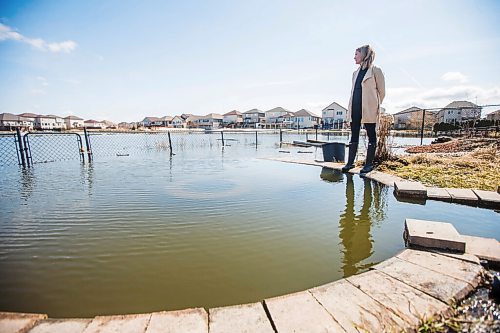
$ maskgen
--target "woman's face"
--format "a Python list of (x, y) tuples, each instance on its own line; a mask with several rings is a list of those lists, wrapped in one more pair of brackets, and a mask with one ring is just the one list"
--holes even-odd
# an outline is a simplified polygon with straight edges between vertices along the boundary
[(355, 55), (354, 57), (355, 63), (359, 65), (360, 64), (362, 63), (363, 59), (361, 52), (357, 51), (355, 51)]

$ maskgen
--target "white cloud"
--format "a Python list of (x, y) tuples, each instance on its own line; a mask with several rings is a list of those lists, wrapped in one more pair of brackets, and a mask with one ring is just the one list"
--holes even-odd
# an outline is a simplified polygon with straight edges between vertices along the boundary
[(28, 38), (17, 32), (12, 30), (9, 26), (0, 23), (0, 41), (9, 40), (14, 40), (26, 43), (39, 50), (52, 52), (57, 53), (61, 52), (68, 53), (72, 52), (77, 46), (76, 42), (70, 40), (57, 43), (48, 43), (44, 40), (40, 38)]
[(44, 86), (48, 86), (48, 82), (46, 78), (41, 76), (38, 76), (37, 79), (43, 87)]
[(411, 87), (387, 88), (387, 97), (383, 104), (390, 113), (395, 113), (410, 107), (415, 106), (425, 108), (441, 108), (454, 101), (461, 100), (470, 101), (479, 105), (500, 104), (500, 86), (496, 86), (484, 87), (472, 85), (457, 85), (449, 87), (438, 87), (430, 89), (426, 89)]
[(441, 79), (445, 81), (455, 81), (461, 83), (466, 83), (467, 81), (467, 76), (466, 76), (460, 72), (447, 72), (441, 76)]

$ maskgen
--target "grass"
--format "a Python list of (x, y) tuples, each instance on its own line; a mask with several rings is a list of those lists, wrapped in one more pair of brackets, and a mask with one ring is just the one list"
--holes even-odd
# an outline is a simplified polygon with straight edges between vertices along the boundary
[(426, 153), (407, 156), (401, 156), (395, 157), (382, 163), (378, 166), (377, 170), (398, 176), (409, 180), (418, 181), (427, 186), (433, 186), (445, 188), (466, 188), (496, 191), (500, 183), (500, 155), (494, 146), (477, 149), (470, 153), (440, 154), (432, 154)]

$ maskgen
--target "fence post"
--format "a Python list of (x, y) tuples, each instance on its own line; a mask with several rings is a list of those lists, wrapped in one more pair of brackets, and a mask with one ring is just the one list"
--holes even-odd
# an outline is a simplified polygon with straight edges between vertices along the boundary
[(21, 157), (21, 161), (23, 168), (27, 166), (26, 165), (25, 151), (23, 146), (23, 142), (20, 130), (19, 128), (16, 128), (16, 131), (18, 143), (18, 149)]
[(315, 135), (316, 133), (315, 138), (316, 142), (318, 139), (318, 128), (317, 125), (315, 131), (316, 129), (315, 133), (316, 131)]
[(256, 142), (255, 143), (257, 149), (258, 141), (258, 131), (256, 131), (255, 134), (255, 140)]
[(170, 131), (166, 132), (168, 133), (169, 146), (170, 150), (170, 154), (172, 157), (173, 153), (172, 147), (171, 136)]
[(422, 121), (421, 134), (421, 141), (420, 145), (423, 145), (424, 127), (425, 127), (425, 111), (427, 110), (423, 109)]
[(222, 147), (224, 147), (224, 138), (223, 131), (221, 131), (222, 143)]
[(86, 147), (88, 155), (88, 158), (89, 162), (92, 161), (92, 153), (90, 143), (89, 136), (86, 127), (84, 127), (84, 132)]
[(282, 129), (280, 129), (280, 144), (283, 140), (282, 139)]

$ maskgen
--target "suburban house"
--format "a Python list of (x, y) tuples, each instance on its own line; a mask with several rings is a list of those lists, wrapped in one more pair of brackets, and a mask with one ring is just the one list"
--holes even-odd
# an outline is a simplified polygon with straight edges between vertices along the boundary
[(105, 120), (104, 120), (101, 122), (105, 124), (105, 128), (114, 129), (118, 128), (117, 127), (117, 124), (111, 121)]
[(33, 130), (35, 127), (35, 120), (38, 115), (33, 113), (23, 113), (18, 115), (19, 116), (25, 119), (24, 122), (26, 123), (26, 127), (24, 127), (28, 130)]
[(104, 122), (93, 120), (85, 120), (84, 123), (84, 127), (92, 129), (102, 129), (106, 128), (106, 126)]
[[(404, 129), (413, 130), (420, 129), (422, 125), (423, 109), (416, 107), (411, 107), (393, 115), (393, 123), (394, 129), (399, 130)], [(432, 111), (426, 110), (425, 115), (425, 128), (430, 129), (437, 122), (437, 111)]]
[(156, 127), (167, 127), (170, 125), (173, 118), (169, 116), (165, 116), (160, 118), (158, 117), (148, 117), (144, 118), (142, 122), (144, 127), (149, 127), (147, 128)]
[(475, 104), (471, 102), (465, 101), (454, 101), (446, 106), (438, 112), (438, 122), (451, 123), (461, 122), (469, 120), (480, 119), (481, 115), (482, 108)]
[(29, 130), (33, 129), (34, 125), (34, 123), (30, 118), (26, 118), (19, 115), (15, 115), (10, 113), (3, 113), (1, 114), (0, 115), (0, 129), (5, 130), (12, 130), (16, 128), (22, 129), (25, 130)]
[(240, 127), (243, 123), (243, 117), (242, 113), (235, 110), (233, 110), (223, 115), (223, 123), (226, 125), (232, 125), (235, 127)]
[(187, 126), (186, 122), (185, 118), (184, 120), (181, 116), (174, 116), (171, 122), (172, 127), (175, 128), (184, 128)]
[(292, 112), (281, 107), (277, 107), (266, 111), (265, 112), (265, 122), (266, 126), (273, 127), (283, 127), (283, 124), (279, 122), (281, 121), (279, 120), (283, 121), (285, 117), (282, 117), (289, 113), (291, 113)]
[(260, 124), (264, 122), (265, 118), (265, 113), (257, 109), (252, 109), (243, 113), (243, 126), (246, 127), (257, 127), (257, 124)]
[(35, 118), (34, 128), (36, 129), (43, 130), (61, 130), (66, 128), (65, 125), (64, 119), (61, 117), (53, 115), (37, 115)]
[(222, 123), (224, 117), (222, 115), (214, 113), (211, 113), (207, 115), (202, 117), (199, 117), (195, 123), (199, 128), (210, 129), (216, 129), (220, 127)]
[(188, 128), (196, 128), (198, 125), (198, 120), (203, 117), (202, 116), (192, 115), (193, 114), (185, 115), (181, 115), (181, 119), (182, 118), (185, 116), (187, 116), (187, 118), (185, 118), (186, 126)]
[(120, 129), (133, 129), (137, 128), (137, 126), (135, 122), (128, 123), (126, 122), (120, 122), (117, 127)]
[(495, 121), (500, 121), (500, 110), (499, 110), (492, 112), (486, 115), (486, 119), (488, 120)]
[(334, 102), (322, 110), (322, 115), (323, 127), (326, 129), (343, 129), (347, 118), (347, 112), (348, 110), (337, 103)]
[(66, 128), (67, 129), (79, 128), (83, 128), (84, 126), (84, 121), (83, 119), (76, 116), (71, 115), (66, 117), (65, 116), (64, 120)]
[(317, 127), (320, 123), (321, 118), (308, 110), (302, 109), (296, 112), (295, 112), (293, 118), (292, 116), (292, 120), (293, 124), (292, 123), (293, 128), (313, 128)]
[(288, 112), (278, 117), (277, 122), (277, 123), (281, 125), (282, 128), (293, 128), (294, 124), (294, 118), (295, 116), (293, 112)]

